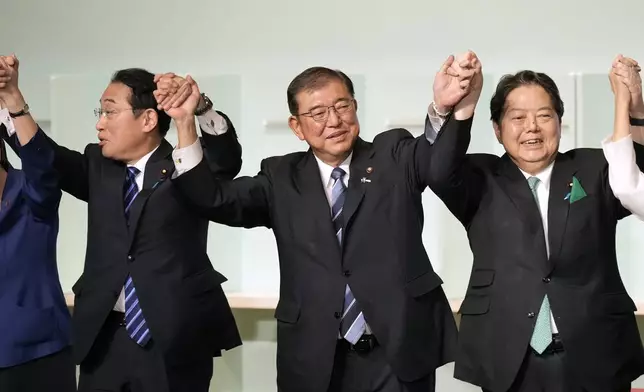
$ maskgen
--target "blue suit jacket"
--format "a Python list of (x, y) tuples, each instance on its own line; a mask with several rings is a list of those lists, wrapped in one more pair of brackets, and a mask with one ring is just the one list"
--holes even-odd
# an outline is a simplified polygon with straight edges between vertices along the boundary
[(23, 170), (9, 169), (0, 207), (0, 368), (16, 365), (57, 352), (70, 345), (70, 316), (59, 281), (56, 259), (56, 245), (58, 230), (58, 211), (61, 195), (53, 165), (54, 156), (50, 149), (40, 149), (47, 141), (40, 131), (29, 143), (19, 149)]

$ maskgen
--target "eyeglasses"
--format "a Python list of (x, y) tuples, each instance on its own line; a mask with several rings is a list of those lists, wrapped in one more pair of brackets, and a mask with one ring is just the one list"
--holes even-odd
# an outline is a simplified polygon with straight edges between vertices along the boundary
[(107, 110), (99, 108), (93, 110), (96, 117), (100, 119), (102, 117), (107, 118), (111, 118), (115, 115), (122, 112), (131, 110), (134, 114), (137, 110), (143, 110), (141, 109), (132, 108), (118, 109), (111, 109)]
[(334, 105), (330, 106), (325, 106), (317, 107), (313, 109), (308, 112), (297, 114), (303, 116), (311, 117), (315, 122), (322, 123), (326, 122), (328, 119), (330, 109), (333, 108), (338, 116), (348, 113), (353, 110), (355, 100), (344, 99), (339, 101)]

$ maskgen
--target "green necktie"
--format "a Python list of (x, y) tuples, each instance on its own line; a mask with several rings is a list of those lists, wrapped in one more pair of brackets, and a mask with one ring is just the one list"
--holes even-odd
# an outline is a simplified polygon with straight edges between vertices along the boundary
[[(537, 353), (541, 354), (549, 345), (552, 341), (552, 330), (550, 322), (550, 313), (551, 313), (549, 301), (547, 295), (543, 299), (532, 335), (530, 345)], [(539, 178), (535, 177), (530, 177), (528, 180), (529, 185), (536, 202), (539, 203), (538, 195), (536, 190), (540, 182)]]

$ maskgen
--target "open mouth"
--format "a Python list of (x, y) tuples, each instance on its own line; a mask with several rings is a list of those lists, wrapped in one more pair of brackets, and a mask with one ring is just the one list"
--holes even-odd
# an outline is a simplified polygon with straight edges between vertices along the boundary
[(531, 139), (533, 140), (528, 140), (520, 143), (523, 145), (530, 146), (538, 146), (543, 144), (543, 140), (539, 139)]

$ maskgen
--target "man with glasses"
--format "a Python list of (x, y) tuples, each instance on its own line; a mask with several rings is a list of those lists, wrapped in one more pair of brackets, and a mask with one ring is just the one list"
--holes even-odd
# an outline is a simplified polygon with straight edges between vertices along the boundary
[[(423, 214), (420, 194), (426, 189), (430, 168), (431, 146), (425, 135), (415, 138), (405, 129), (395, 129), (380, 133), (371, 143), (361, 139), (353, 83), (343, 72), (315, 66), (299, 74), (288, 86), (289, 126), (298, 138), (308, 143), (310, 150), (262, 160), (260, 173), (253, 177), (240, 177), (232, 181), (218, 179), (202, 159), (194, 121), (177, 121), (179, 141), (196, 165), (173, 180), (175, 186), (204, 211), (208, 219), (232, 226), (273, 228), (280, 256), (280, 298), (275, 314), (277, 321), (277, 389), (284, 392), (403, 391), (435, 391), (435, 369), (452, 360), (456, 337), (454, 317), (441, 286), (442, 281), (432, 268), (422, 242)], [(461, 94), (460, 87), (450, 86)]]
[[(170, 124), (169, 114), (185, 113), (185, 108), (171, 105), (164, 111), (156, 108), (160, 104), (153, 93), (157, 87), (154, 75), (142, 69), (125, 69), (115, 73), (100, 100), (99, 118), (96, 126), (99, 144), (88, 144), (83, 154), (69, 150), (48, 139), (30, 117), (20, 141), (43, 141), (38, 146), (39, 153), (51, 159), (61, 189), (88, 203), (87, 251), (83, 273), (74, 286), (75, 302), (73, 321), (74, 356), (80, 367), (79, 391), (125, 391), (148, 392), (208, 391), (213, 371), (213, 357), (241, 344), (234, 318), (220, 285), (227, 279), (213, 269), (206, 251), (208, 221), (196, 214), (194, 209), (179, 195), (170, 179), (183, 170), (185, 149), (174, 149), (164, 138)], [(14, 116), (30, 111), (17, 85), (18, 65), (16, 58), (0, 58), (0, 77), (11, 79), (0, 91), (0, 96)], [(224, 133), (204, 139), (205, 146), (230, 151), (225, 157), (234, 159), (216, 162), (228, 177), (236, 175), (240, 168), (241, 152), (233, 126), (229, 121)], [(222, 159), (215, 153), (208, 156), (214, 159)], [(194, 117), (195, 105), (189, 114)]]

